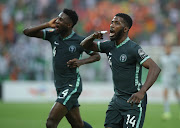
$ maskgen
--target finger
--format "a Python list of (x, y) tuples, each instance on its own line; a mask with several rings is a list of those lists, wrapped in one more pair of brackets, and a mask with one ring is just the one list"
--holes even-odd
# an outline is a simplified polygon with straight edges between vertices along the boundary
[(138, 99), (136, 98), (134, 101), (134, 103), (138, 103)]
[(74, 59), (69, 61), (72, 63), (76, 62), (76, 59)]
[(107, 31), (101, 31), (102, 35), (103, 34), (107, 33)]
[(135, 103), (136, 103), (136, 97), (134, 96), (133, 95), (129, 101), (129, 103), (132, 103), (130, 104)]
[(69, 64), (73, 64), (75, 60), (70, 60), (66, 63)]
[(72, 68), (72, 65), (67, 65), (67, 67)]
[(70, 68), (76, 68), (78, 66), (74, 65), (71, 65)]
[(66, 63), (70, 63), (72, 61), (70, 60)]
[(127, 101), (129, 104), (132, 99), (132, 96), (127, 100)]

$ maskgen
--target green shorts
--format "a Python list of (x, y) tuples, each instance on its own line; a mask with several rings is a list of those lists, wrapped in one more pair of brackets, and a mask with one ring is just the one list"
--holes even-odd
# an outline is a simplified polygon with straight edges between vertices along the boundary
[(57, 97), (56, 102), (58, 102), (64, 105), (68, 110), (68, 111), (75, 107), (79, 107), (80, 106), (78, 102), (78, 99), (81, 93), (82, 89), (82, 85), (81, 81), (78, 85), (76, 80), (74, 80), (74, 81), (72, 81), (65, 86), (63, 84), (63, 88), (59, 89), (56, 89), (57, 93)]
[(145, 96), (143, 100), (139, 105), (135, 105), (135, 103), (132, 107), (131, 104), (127, 103), (127, 101), (123, 99), (118, 96), (114, 95), (111, 102), (110, 103), (108, 107), (108, 109), (106, 113), (106, 117), (104, 126), (106, 127), (119, 128), (142, 128), (143, 126), (144, 121), (145, 117), (147, 97)]

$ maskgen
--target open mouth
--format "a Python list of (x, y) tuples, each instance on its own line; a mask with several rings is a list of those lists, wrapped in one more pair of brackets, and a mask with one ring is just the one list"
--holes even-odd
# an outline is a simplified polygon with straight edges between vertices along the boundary
[(110, 30), (110, 32), (109, 36), (112, 37), (115, 35), (115, 31), (114, 30)]

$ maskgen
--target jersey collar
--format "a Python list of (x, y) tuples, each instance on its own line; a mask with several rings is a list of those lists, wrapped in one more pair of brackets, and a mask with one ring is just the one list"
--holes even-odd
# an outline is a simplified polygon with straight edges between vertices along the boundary
[(74, 35), (75, 32), (73, 30), (72, 33), (70, 35), (63, 39), (64, 40), (66, 40), (70, 38)]
[(115, 43), (117, 49), (118, 48), (120, 47), (129, 41), (130, 39), (128, 36), (124, 41), (117, 46)]

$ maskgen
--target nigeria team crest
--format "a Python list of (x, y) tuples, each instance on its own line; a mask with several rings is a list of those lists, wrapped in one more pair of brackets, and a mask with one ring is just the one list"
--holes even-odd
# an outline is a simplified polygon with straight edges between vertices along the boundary
[(69, 47), (69, 51), (72, 53), (76, 52), (76, 47), (73, 45), (72, 45)]
[(127, 60), (127, 56), (124, 54), (123, 53), (120, 57), (120, 61), (123, 62), (125, 62)]

